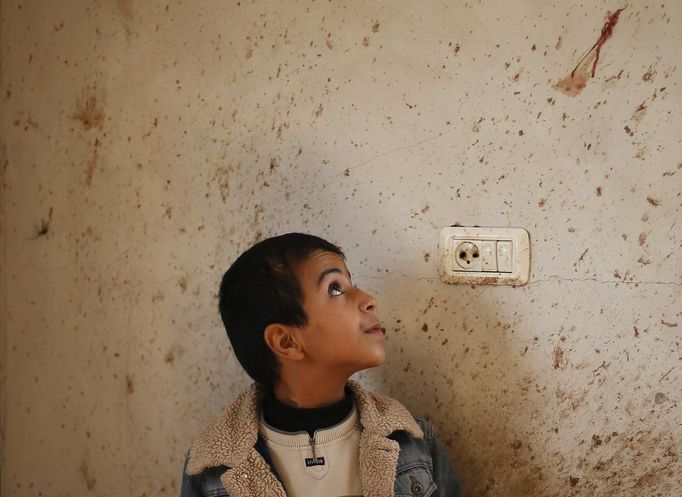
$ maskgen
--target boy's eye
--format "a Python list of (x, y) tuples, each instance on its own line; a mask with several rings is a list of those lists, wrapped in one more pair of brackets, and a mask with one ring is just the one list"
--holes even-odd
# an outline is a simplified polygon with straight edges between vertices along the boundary
[(335, 282), (330, 284), (329, 289), (329, 295), (332, 296), (338, 296), (343, 294), (344, 293), (342, 288), (341, 287), (338, 283)]

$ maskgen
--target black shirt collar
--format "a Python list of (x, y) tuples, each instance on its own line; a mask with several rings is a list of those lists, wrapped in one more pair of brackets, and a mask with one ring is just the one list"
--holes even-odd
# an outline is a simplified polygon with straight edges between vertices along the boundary
[(278, 430), (290, 432), (306, 431), (310, 436), (314, 435), (315, 430), (328, 428), (338, 424), (342, 421), (351, 413), (353, 406), (353, 398), (350, 388), (346, 385), (344, 398), (333, 404), (317, 408), (301, 408), (288, 406), (277, 399), (271, 391), (267, 392), (263, 400), (262, 409), (265, 422)]

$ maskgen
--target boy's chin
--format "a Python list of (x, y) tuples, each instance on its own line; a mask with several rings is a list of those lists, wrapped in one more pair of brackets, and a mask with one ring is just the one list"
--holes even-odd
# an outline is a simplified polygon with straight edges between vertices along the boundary
[(367, 361), (362, 367), (358, 369), (358, 371), (375, 368), (380, 366), (384, 364), (386, 357), (385, 353), (381, 354), (378, 354), (370, 360)]

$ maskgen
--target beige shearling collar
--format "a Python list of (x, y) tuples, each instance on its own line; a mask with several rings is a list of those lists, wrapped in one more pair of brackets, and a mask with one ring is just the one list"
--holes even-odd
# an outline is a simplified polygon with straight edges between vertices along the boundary
[[(231, 405), (202, 431), (190, 448), (187, 473), (191, 475), (198, 474), (209, 467), (226, 466), (230, 468), (220, 479), (232, 497), (269, 496), (285, 496), (284, 489), (255, 448), (259, 429), (260, 407), (263, 391), (254, 383), (235, 398)], [(363, 429), (359, 447), (360, 476), (365, 497), (387, 497), (392, 495), (399, 448), (398, 443), (386, 437), (395, 431), (405, 431), (417, 438), (423, 438), (423, 432), (407, 409), (394, 399), (367, 391), (358, 383), (352, 380), (347, 383), (352, 392)]]

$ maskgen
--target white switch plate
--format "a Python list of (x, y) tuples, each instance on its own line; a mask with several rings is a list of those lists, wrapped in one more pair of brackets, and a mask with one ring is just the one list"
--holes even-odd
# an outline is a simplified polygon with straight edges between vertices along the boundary
[(447, 227), (441, 231), (439, 244), (440, 266), (440, 275), (443, 282), (458, 284), (489, 285), (510, 285), (519, 286), (524, 285), (529, 281), (530, 267), (530, 244), (528, 232), (522, 228)]

